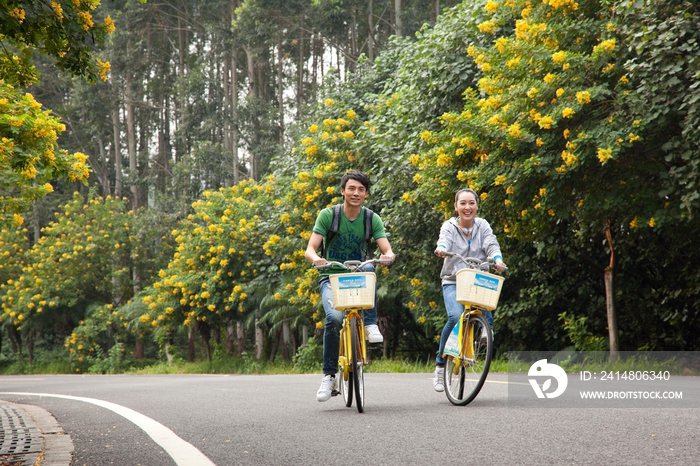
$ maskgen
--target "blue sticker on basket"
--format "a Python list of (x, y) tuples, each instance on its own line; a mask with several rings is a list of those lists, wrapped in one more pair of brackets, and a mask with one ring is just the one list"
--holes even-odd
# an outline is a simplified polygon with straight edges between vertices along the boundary
[(498, 290), (499, 280), (488, 276), (476, 273), (475, 278), (474, 285), (496, 291)]
[(352, 277), (339, 277), (338, 280), (339, 289), (350, 289), (367, 288), (366, 280), (366, 276), (356, 276)]

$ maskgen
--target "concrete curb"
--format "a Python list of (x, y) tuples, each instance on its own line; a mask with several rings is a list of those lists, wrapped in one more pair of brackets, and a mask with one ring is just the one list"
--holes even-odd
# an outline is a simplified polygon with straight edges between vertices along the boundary
[(27, 425), (32, 424), (36, 427), (41, 434), (42, 440), (42, 451), (35, 464), (42, 466), (70, 466), (74, 449), (72, 439), (65, 432), (50, 412), (40, 407), (34, 405), (18, 404), (0, 400), (0, 405), (7, 405), (13, 407), (16, 411), (25, 413), (27, 415), (22, 417)]

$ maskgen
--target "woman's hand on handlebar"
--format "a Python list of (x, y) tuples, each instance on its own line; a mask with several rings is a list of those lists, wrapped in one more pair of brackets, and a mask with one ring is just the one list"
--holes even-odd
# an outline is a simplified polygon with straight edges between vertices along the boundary
[(507, 270), (507, 266), (506, 265), (501, 258), (499, 258), (495, 260), (494, 268), (495, 268), (499, 271), (503, 271)]
[(444, 249), (440, 247), (438, 247), (434, 252), (436, 255), (442, 258), (444, 258), (452, 254), (450, 254)]

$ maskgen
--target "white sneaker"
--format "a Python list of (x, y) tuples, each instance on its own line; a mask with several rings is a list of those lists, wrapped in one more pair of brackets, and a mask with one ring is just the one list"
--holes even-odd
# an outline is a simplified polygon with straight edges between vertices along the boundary
[(489, 331), (491, 332), (492, 336), (492, 342), (493, 340), (493, 330), (489, 328), (488, 330), (487, 329), (486, 327), (482, 327), (482, 329), (480, 337), (480, 344), (486, 347), (487, 343), (487, 331)]
[(444, 381), (444, 367), (436, 367), (436, 368), (433, 379), (433, 386), (436, 392), (443, 392), (444, 390), (443, 379)]
[(378, 325), (367, 325), (365, 328), (367, 339), (370, 343), (383, 343), (383, 337), (379, 330)]
[(333, 390), (337, 390), (337, 380), (335, 376), (331, 375), (325, 375), (323, 379), (320, 387), (317, 393), (317, 400), (320, 402), (324, 402), (328, 400), (332, 395)]

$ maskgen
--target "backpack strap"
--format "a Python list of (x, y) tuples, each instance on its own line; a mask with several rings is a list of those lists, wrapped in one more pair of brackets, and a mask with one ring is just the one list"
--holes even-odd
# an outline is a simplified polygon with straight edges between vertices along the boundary
[(321, 257), (325, 257), (329, 246), (332, 239), (338, 234), (341, 217), (341, 205), (337, 204), (332, 207), (332, 211), (333, 215), (331, 224), (330, 228), (325, 237), (322, 243), (321, 248)]
[(364, 229), (365, 231), (364, 240), (366, 244), (365, 256), (365, 260), (369, 259), (372, 255), (371, 238), (372, 240), (373, 234), (372, 235), (373, 226), (372, 228), (373, 211), (365, 207), (364, 224)]

